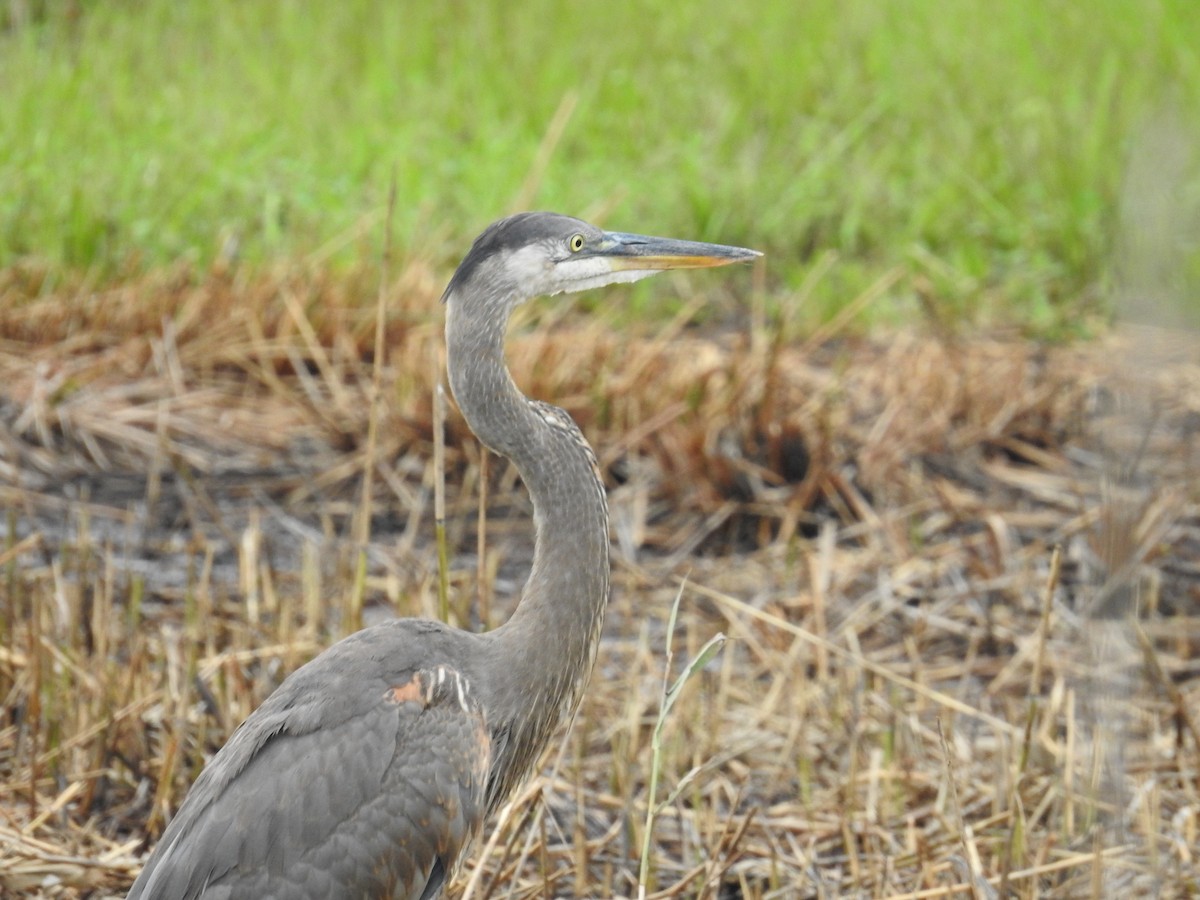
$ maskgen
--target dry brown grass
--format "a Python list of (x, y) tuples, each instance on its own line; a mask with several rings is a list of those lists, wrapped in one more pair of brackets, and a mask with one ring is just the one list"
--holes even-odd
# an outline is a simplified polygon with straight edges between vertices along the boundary
[[(899, 334), (884, 340), (796, 340), (761, 316), (723, 336), (696, 333), (681, 321), (643, 340), (539, 306), (541, 321), (514, 336), (510, 359), (526, 391), (568, 407), (596, 445), (609, 478), (615, 550), (614, 596), (599, 664), (576, 724), (479, 848), (456, 890), (470, 897), (634, 896), (671, 601), (686, 578), (675, 642), (675, 671), (718, 630), (732, 639), (685, 691), (665, 730), (659, 797), (675, 793), (655, 822), (651, 897), (1186, 897), (1200, 892), (1200, 450), (1200, 358), (1193, 343), (1168, 354), (1165, 335), (1147, 332), (1077, 349)], [(0, 553), (0, 887), (6, 895), (119, 895), (208, 756), (290, 670), (365, 619), (436, 610), (431, 405), (440, 336), (437, 275), (410, 262), (390, 290), (377, 428), (370, 442), (375, 285), (300, 272), (245, 284), (232, 273), (194, 281), (184, 272), (103, 294), (48, 290), (16, 272), (0, 288), (0, 483), (8, 539)], [(452, 617), (474, 628), (508, 613), (530, 551), (528, 504), (508, 466), (491, 462), (485, 551), (477, 568), (475, 514), (481, 454), (452, 414), (447, 452)]]

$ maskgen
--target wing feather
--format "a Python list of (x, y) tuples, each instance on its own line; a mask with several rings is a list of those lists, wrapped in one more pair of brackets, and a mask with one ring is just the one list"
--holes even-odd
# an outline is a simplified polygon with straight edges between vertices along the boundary
[(464, 674), (445, 664), (421, 668), (397, 677), (383, 670), (364, 678), (361, 664), (351, 680), (330, 663), (307, 672), (322, 656), (287, 680), (242, 726), (203, 772), (128, 896), (132, 898), (229, 898), (368, 896), (404, 898), (435, 897), (483, 820), (491, 747), (483, 711)]

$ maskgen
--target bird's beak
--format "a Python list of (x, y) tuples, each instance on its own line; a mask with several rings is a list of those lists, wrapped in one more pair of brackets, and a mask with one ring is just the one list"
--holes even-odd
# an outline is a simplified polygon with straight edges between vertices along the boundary
[(617, 232), (606, 232), (594, 254), (608, 260), (614, 271), (641, 271), (715, 267), (753, 260), (763, 255), (758, 251), (738, 247)]

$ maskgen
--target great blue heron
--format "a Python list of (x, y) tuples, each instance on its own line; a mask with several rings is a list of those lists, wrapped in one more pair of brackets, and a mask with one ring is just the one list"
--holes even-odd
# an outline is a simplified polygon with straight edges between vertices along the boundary
[(365, 628), (335, 644), (289, 676), (241, 726), (202, 772), (127, 896), (163, 900), (198, 898), (431, 898), (440, 895), (470, 839), (529, 772), (560, 721), (574, 711), (593, 665), (609, 591), (607, 502), (592, 450), (567, 412), (519, 393), (504, 363), (503, 343), (510, 312), (529, 298), (638, 280), (665, 269), (721, 266), (761, 255), (742, 248), (603, 231), (578, 219), (550, 213), (524, 213), (495, 222), (479, 236), (445, 289), (449, 384), (468, 425), (485, 445), (514, 462), (531, 494), (537, 535), (532, 570), (517, 608), (505, 624), (486, 634), (469, 633), (429, 619), (400, 619)]

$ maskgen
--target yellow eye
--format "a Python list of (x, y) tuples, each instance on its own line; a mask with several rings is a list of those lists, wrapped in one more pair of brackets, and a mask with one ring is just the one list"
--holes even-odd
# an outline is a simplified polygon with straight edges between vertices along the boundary
[(583, 247), (585, 242), (583, 235), (578, 233), (569, 238), (569, 247), (572, 252), (579, 252)]

